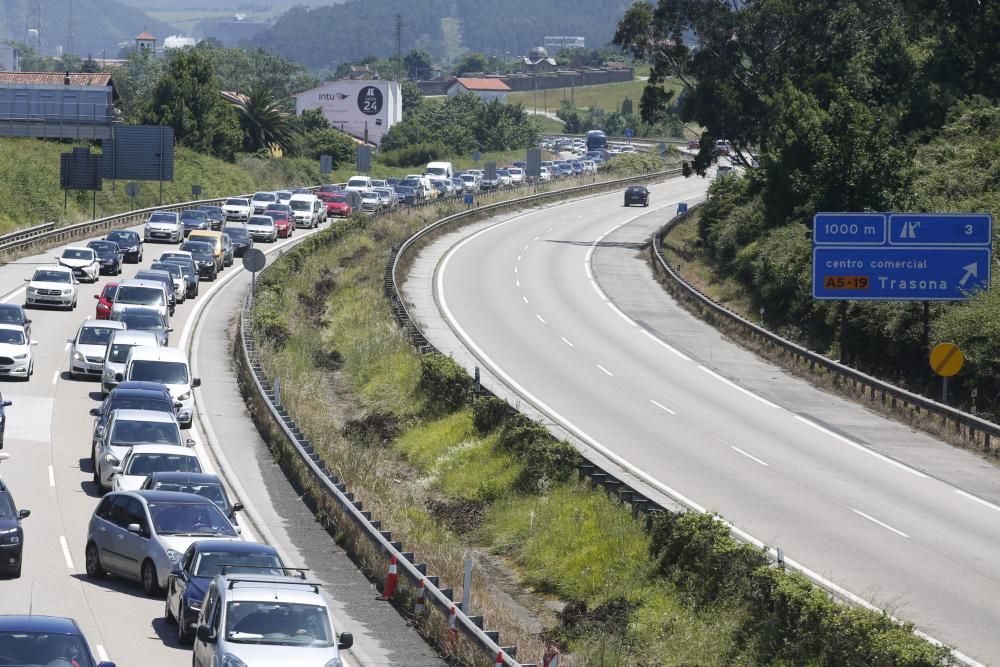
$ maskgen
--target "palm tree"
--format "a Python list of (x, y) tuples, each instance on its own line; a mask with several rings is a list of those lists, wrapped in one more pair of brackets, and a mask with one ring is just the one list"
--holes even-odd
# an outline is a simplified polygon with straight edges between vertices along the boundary
[(294, 140), (295, 132), (291, 124), (292, 115), (287, 109), (287, 100), (277, 100), (271, 90), (261, 87), (255, 87), (250, 90), (248, 94), (239, 96), (233, 103), (240, 119), (240, 124), (244, 134), (244, 148), (253, 153), (264, 148), (270, 149), (277, 148), (286, 153)]

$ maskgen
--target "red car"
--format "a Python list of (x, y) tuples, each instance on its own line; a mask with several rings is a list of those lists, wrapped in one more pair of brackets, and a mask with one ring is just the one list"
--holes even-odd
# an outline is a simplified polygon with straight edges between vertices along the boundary
[(111, 282), (104, 285), (100, 294), (94, 296), (98, 301), (96, 308), (96, 319), (103, 320), (109, 319), (111, 312), (113, 303), (118, 287), (118, 283)]
[(331, 196), (338, 192), (342, 191), (339, 185), (324, 185), (319, 187), (315, 194), (321, 201), (328, 201)]
[(289, 214), (285, 211), (267, 210), (266, 214), (274, 220), (278, 238), (290, 238), (295, 229), (295, 224), (294, 219), (290, 218)]
[(326, 200), (327, 214), (330, 216), (346, 217), (352, 214), (352, 207), (348, 202), (346, 197), (342, 195), (331, 195)]

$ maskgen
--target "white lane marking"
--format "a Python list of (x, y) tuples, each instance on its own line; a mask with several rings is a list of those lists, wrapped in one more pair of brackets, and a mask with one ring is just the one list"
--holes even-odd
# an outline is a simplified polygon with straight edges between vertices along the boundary
[(872, 522), (905, 538), (910, 538), (907, 534), (894, 528), (883, 522), (857, 509), (851, 508), (851, 511), (864, 518)]
[(540, 239), (540, 236), (537, 236), (532, 240), (537, 241)]
[(1000, 512), (1000, 507), (994, 504), (959, 489), (954, 489), (957, 494), (995, 511)]
[(609, 301), (605, 303), (628, 324), (633, 327), (638, 327), (638, 324), (630, 318), (614, 304)]
[(72, 343), (68, 342), (67, 342), (64, 348), (64, 352), (69, 351), (71, 347)]
[(799, 421), (836, 439), (860, 451), (885, 462), (919, 478), (927, 478), (928, 476), (906, 465), (887, 457), (822, 426), (809, 419), (796, 415), (795, 418)]
[(514, 268), (514, 273), (517, 274), (518, 272), (518, 268), (516, 265)]
[(515, 280), (516, 286), (516, 287), (520, 288), (521, 285), (519, 280)]
[(527, 251), (529, 247), (528, 245), (524, 245), (523, 250)]
[(601, 299), (607, 302), (608, 300), (597, 284), (595, 280), (590, 280), (590, 284), (594, 289)]
[(765, 467), (769, 467), (769, 464), (758, 458), (735, 446), (730, 446), (733, 450)]
[(607, 375), (613, 377), (613, 374), (605, 368), (599, 364), (595, 364), (596, 367)]
[(594, 278), (593, 275), (590, 264), (589, 262), (585, 261), (584, 266), (585, 264), (585, 270), (586, 276), (589, 280), (593, 281)]
[(520, 262), (522, 258), (522, 255), (518, 255), (516, 262)]
[(101, 662), (109, 662), (110, 660), (109, 655), (103, 645), (96, 645), (96, 650), (98, 654), (99, 658)]
[(649, 331), (645, 329), (641, 329), (641, 333), (683, 360), (686, 361), (691, 361), (691, 358), (684, 354)]
[(75, 567), (69, 550), (68, 543), (65, 536), (60, 536), (59, 539), (62, 550), (67, 567), (71, 570), (75, 569)]
[(61, 372), (58, 368), (54, 373), (52, 380), (52, 384), (56, 384), (60, 378)]
[(7, 295), (2, 299), (0, 299), (0, 302), (6, 303), (12, 300), (16, 297), (20, 295), (25, 293), (26, 288), (22, 287)]
[(522, 299), (523, 301), (526, 305), (529, 304), (529, 300), (524, 296), (522, 294)]
[(754, 399), (759, 401), (772, 408), (778, 409), (779, 406), (735, 383), (702, 365), (697, 367), (704, 372), (714, 377), (720, 381)]
[(541, 315), (537, 314), (536, 313), (536, 317), (541, 323), (546, 324), (548, 323), (546, 321)]
[(656, 401), (657, 400), (650, 399), (650, 403), (664, 411), (672, 415), (676, 415), (676, 412)]
[(572, 348), (575, 346), (569, 341), (569, 340), (564, 337), (561, 337), (561, 340), (567, 345)]
[(548, 233), (552, 232), (554, 228), (551, 228), (551, 227), (545, 231)]
[(50, 487), (54, 487), (55, 485), (54, 470), (53, 466), (49, 465), (48, 468), (48, 478)]

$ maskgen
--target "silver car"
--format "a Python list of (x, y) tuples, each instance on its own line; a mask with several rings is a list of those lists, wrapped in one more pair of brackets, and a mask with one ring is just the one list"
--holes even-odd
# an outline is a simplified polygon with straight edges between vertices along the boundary
[(114, 475), (131, 447), (138, 444), (164, 444), (182, 446), (188, 443), (181, 436), (179, 424), (174, 414), (152, 410), (128, 409), (118, 409), (113, 411), (101, 435), (93, 452), (93, 480), (100, 489), (111, 489)]
[(144, 491), (115, 492), (106, 495), (96, 509), (89, 523), (85, 553), (86, 574), (91, 579), (102, 579), (109, 573), (141, 582), (144, 592), (149, 596), (157, 595), (166, 585), (169, 574), (189, 546), (200, 539), (240, 539), (235, 528), (212, 501), (197, 495), (167, 491)]
[(82, 323), (76, 335), (68, 340), (71, 345), (70, 356), (69, 375), (72, 380), (81, 377), (100, 377), (103, 373), (106, 348), (113, 333), (117, 331), (123, 331), (126, 327), (124, 323), (111, 320), (103, 320), (89, 319)]
[(149, 217), (144, 228), (144, 241), (163, 241), (175, 243), (180, 243), (184, 238), (184, 226), (178, 213), (166, 211), (155, 211)]

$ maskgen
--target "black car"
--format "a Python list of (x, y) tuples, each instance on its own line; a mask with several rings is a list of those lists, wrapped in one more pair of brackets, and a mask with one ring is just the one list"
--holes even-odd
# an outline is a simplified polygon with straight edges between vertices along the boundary
[(129, 230), (117, 230), (109, 233), (104, 240), (115, 242), (123, 252), (125, 262), (137, 263), (142, 261), (143, 255), (143, 239), (137, 232)]
[(2, 450), (4, 445), (5, 424), (6, 424), (5, 408), (12, 405), (12, 401), (3, 399), (0, 395), (0, 450)]
[(631, 186), (626, 189), (624, 197), (624, 205), (627, 206), (638, 204), (645, 206), (649, 206), (649, 190), (643, 186)]
[(226, 226), (222, 231), (229, 237), (234, 249), (234, 257), (242, 257), (248, 249), (253, 248), (253, 241), (248, 232), (244, 227), (232, 226)]
[(179, 472), (171, 472), (154, 472), (147, 476), (140, 489), (171, 491), (190, 493), (204, 497), (210, 500), (218, 506), (234, 525), (239, 525), (235, 514), (243, 509), (243, 505), (239, 503), (231, 503), (221, 480), (217, 475), (209, 473)]
[(115, 663), (104, 661), (98, 663), (80, 627), (74, 619), (33, 614), (23, 615), (0, 615), (0, 644), (3, 648), (3, 665), (46, 665), (68, 667), (115, 667)]
[(145, 269), (137, 272), (134, 276), (135, 279), (144, 280), (157, 281), (163, 283), (168, 295), (168, 303), (169, 315), (173, 316), (176, 305), (176, 297), (174, 287), (173, 279), (169, 272), (150, 269)]
[(199, 205), (198, 209), (206, 212), (210, 225), (211, 229), (217, 231), (221, 229), (225, 221), (225, 214), (222, 207), (210, 205)]
[(18, 510), (8, 486), (0, 478), (0, 573), (15, 578), (21, 577), (22, 553), (24, 537), (21, 523), (22, 519), (27, 518), (30, 514), (29, 510)]
[(169, 574), (166, 589), (165, 620), (178, 626), (178, 642), (184, 644), (193, 641), (200, 611), (209, 585), (214, 577), (227, 571), (246, 574), (286, 575), (284, 564), (275, 549), (271, 546), (247, 541), (206, 539), (197, 541), (190, 545)]
[(413, 205), (416, 200), (416, 194), (414, 188), (408, 186), (398, 185), (394, 188), (398, 196), (401, 203), (405, 205)]
[(197, 296), (199, 292), (200, 281), (197, 266), (191, 258), (185, 255), (170, 253), (170, 252), (161, 254), (158, 262), (176, 264), (181, 268), (186, 284), (186, 297), (191, 298)]
[(110, 275), (117, 275), (121, 274), (124, 261), (124, 254), (120, 246), (116, 242), (105, 240), (96, 240), (88, 242), (87, 247), (94, 250), (97, 256), (100, 266), (100, 272)]
[(184, 232), (185, 236), (196, 230), (210, 230), (210, 220), (206, 211), (199, 209), (188, 209), (179, 214), (184, 227)]
[(189, 241), (184, 242), (180, 247), (179, 250), (191, 253), (197, 267), (200, 276), (213, 281), (216, 279), (218, 273), (213, 244), (205, 241)]
[(31, 325), (32, 321), (27, 315), (22, 305), (10, 303), (0, 303), (0, 323), (5, 324), (15, 324), (23, 327), (25, 332), (26, 338), (31, 339)]

